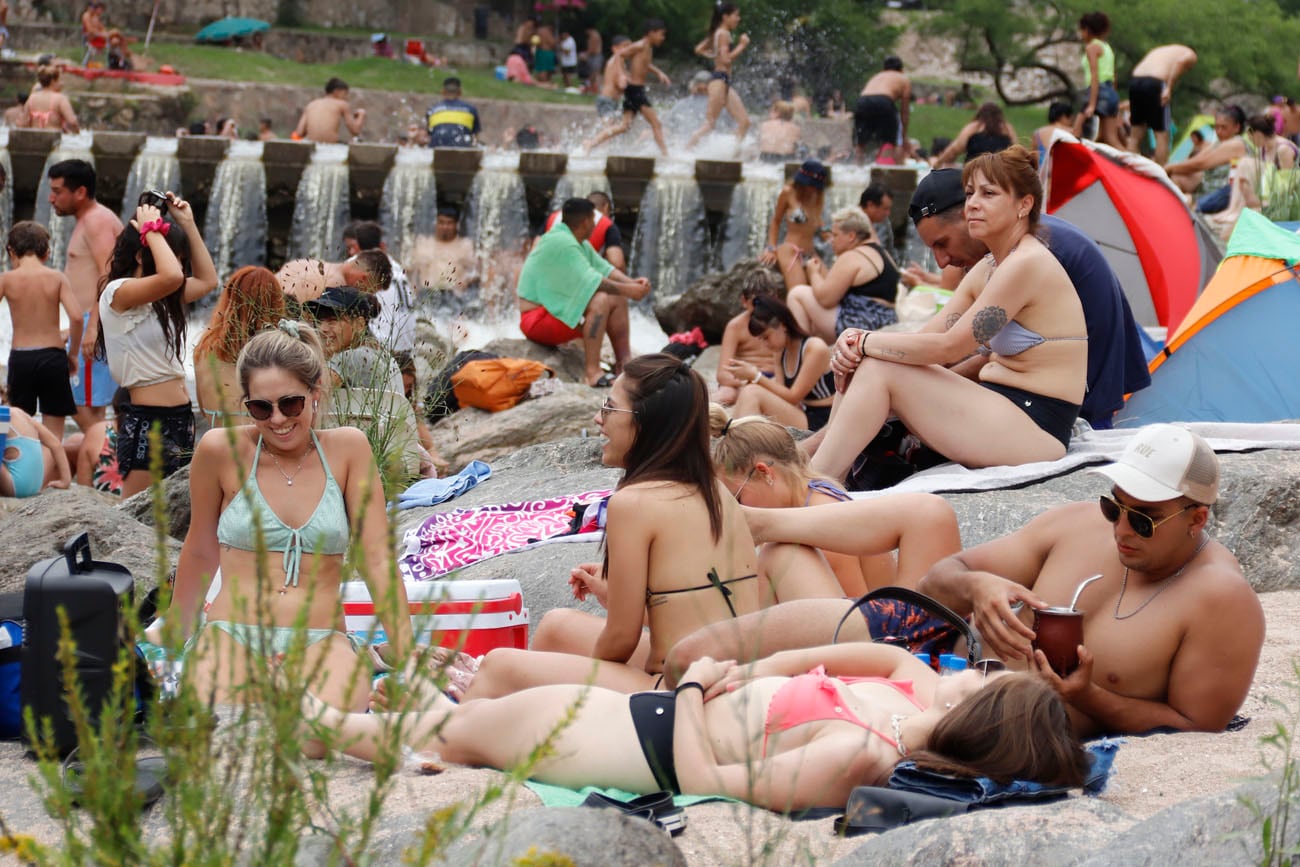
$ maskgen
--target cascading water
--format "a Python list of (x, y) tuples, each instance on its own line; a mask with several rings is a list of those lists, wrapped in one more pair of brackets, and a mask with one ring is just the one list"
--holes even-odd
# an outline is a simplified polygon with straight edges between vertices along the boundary
[(350, 194), (349, 187), (348, 146), (343, 144), (316, 144), (310, 163), (305, 168), (297, 189), (290, 238), (290, 255), (294, 258), (315, 258), (334, 260), (342, 258), (342, 231), (350, 218)]
[(679, 294), (708, 270), (711, 256), (707, 246), (707, 225), (703, 199), (694, 175), (694, 163), (661, 165), (645, 193), (633, 239), (632, 274), (650, 278), (655, 296), (661, 298)]
[(827, 188), (825, 197), (826, 225), (829, 225), (829, 218), (838, 210), (849, 207), (857, 207), (862, 193), (872, 180), (869, 168), (837, 163), (832, 170), (832, 184)]
[[(13, 176), (11, 160), (8, 150), (8, 129), (3, 127), (0, 131), (0, 164), (3, 168), (5, 180), (3, 185), (0, 189), (0, 227), (1, 237), (7, 238), (9, 230), (13, 223)], [(0, 250), (0, 267), (9, 267), (7, 250)], [(0, 243), (0, 247), (6, 246)]]
[(512, 268), (505, 266), (518, 258), (529, 235), (529, 219), (523, 181), (518, 172), (518, 153), (485, 154), (481, 169), (475, 176), (467, 202), (466, 235), (474, 240), (481, 278), (480, 313), (490, 319), (503, 317), (514, 309)]
[(739, 260), (758, 258), (766, 244), (768, 228), (775, 205), (783, 184), (783, 166), (778, 164), (755, 164), (744, 164), (742, 180), (733, 190), (721, 247), (721, 264), (724, 269), (732, 268)]
[(76, 221), (74, 216), (61, 217), (53, 214), (49, 200), (50, 184), (48, 173), (50, 167), (56, 163), (68, 159), (82, 159), (94, 165), (94, 158), (91, 148), (94, 135), (88, 131), (75, 134), (63, 134), (59, 143), (49, 155), (42, 170), (36, 194), (34, 220), (49, 228), (51, 255), (47, 264), (60, 271), (66, 266), (67, 248)]
[(177, 154), (178, 139), (148, 136), (139, 154), (135, 157), (126, 180), (121, 212), (124, 223), (133, 217), (141, 193), (146, 190), (172, 191), (179, 195), (181, 191), (180, 164)]
[(394, 164), (385, 180), (379, 210), (379, 221), (382, 225), (389, 254), (399, 261), (405, 261), (403, 254), (413, 249), (416, 236), (433, 234), (436, 218), (437, 202), (434, 172), (432, 168), (433, 149), (424, 147), (398, 147)]
[[(220, 280), (223, 284), (232, 272), (245, 265), (261, 265), (265, 263), (267, 243), (266, 182), (262, 142), (231, 141), (226, 157), (217, 167), (204, 225), (204, 237), (217, 269)], [(295, 229), (298, 211), (295, 207)]]
[(605, 173), (605, 157), (594, 157), (568, 156), (565, 174), (558, 180), (550, 205), (550, 211), (559, 210), (565, 200), (576, 197), (585, 197), (595, 191), (609, 192), (609, 182)]

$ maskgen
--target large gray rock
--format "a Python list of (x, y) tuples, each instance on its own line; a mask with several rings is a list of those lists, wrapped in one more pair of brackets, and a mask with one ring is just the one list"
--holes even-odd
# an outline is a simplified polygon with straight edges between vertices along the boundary
[(462, 408), (430, 429), (438, 450), (456, 471), (474, 459), (491, 462), (538, 442), (597, 433), (594, 416), (606, 391), (597, 391), (585, 385), (568, 382), (554, 382), (552, 391), (538, 398), (526, 400), (509, 409), (494, 413), (474, 408)]
[[(1278, 799), (1278, 785), (1275, 777), (1272, 782), (1252, 782), (1235, 789), (1193, 799), (1170, 807), (1120, 833), (1082, 862), (1080, 867), (1162, 867), (1172, 862), (1171, 854), (1176, 853), (1179, 867), (1216, 867), (1226, 864), (1266, 864), (1261, 839), (1262, 819), (1256, 817), (1247, 803), (1262, 807), (1264, 817), (1275, 815)], [(1277, 842), (1274, 858), (1280, 852), (1293, 852), (1300, 843), (1300, 825), (1293, 818), (1286, 826), (1285, 838)], [(1274, 830), (1280, 833), (1282, 821), (1274, 819)]]
[(741, 288), (750, 280), (762, 281), (772, 293), (785, 297), (785, 286), (775, 269), (761, 265), (755, 260), (743, 260), (727, 271), (707, 275), (680, 294), (656, 299), (654, 305), (654, 313), (662, 329), (669, 334), (687, 331), (699, 325), (709, 344), (719, 343), (728, 320), (743, 311), (739, 300)]
[[(0, 538), (0, 592), (20, 590), (25, 586), (25, 576), (32, 565), (40, 560), (61, 555), (64, 542), (83, 532), (89, 533), (92, 556), (97, 560), (115, 562), (128, 568), (136, 580), (137, 592), (143, 592), (156, 584), (157, 559), (155, 531), (117, 508), (115, 501), (91, 489), (73, 485), (69, 490), (47, 490), (35, 497), (20, 501), (18, 506), (6, 514)], [(168, 571), (174, 569), (181, 544), (169, 537), (165, 542), (164, 551)]]
[(551, 347), (524, 339), (502, 338), (491, 342), (484, 347), (484, 351), (491, 352), (502, 357), (522, 358), (542, 362), (555, 371), (557, 378), (567, 382), (585, 383), (585, 357), (581, 344), (575, 340), (557, 347)]
[[(190, 467), (188, 464), (162, 481), (163, 508), (166, 516), (168, 535), (177, 540), (183, 541), (188, 530), (190, 521)], [(118, 509), (146, 526), (155, 526), (153, 489), (147, 489), (119, 503)]]
[[(571, 864), (575, 867), (686, 867), (686, 860), (669, 835), (645, 820), (626, 817), (614, 811), (589, 808), (554, 808), (531, 810), (511, 817), (503, 833), (495, 833), (483, 840), (459, 843), (451, 849), (440, 863), (462, 867), (490, 867), (529, 863)], [(543, 860), (549, 854), (553, 860)]]
[(986, 809), (945, 819), (934, 819), (899, 828), (873, 838), (835, 863), (835, 867), (887, 867), (891, 865), (973, 864), (1037, 864), (1064, 867), (1075, 864), (1110, 841), (1134, 822), (1127, 814), (1112, 805), (1090, 798), (1081, 797), (1044, 805)]

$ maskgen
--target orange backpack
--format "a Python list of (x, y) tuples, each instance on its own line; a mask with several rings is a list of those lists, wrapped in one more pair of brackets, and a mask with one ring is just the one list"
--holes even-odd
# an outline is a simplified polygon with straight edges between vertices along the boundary
[(544, 374), (555, 376), (554, 371), (540, 362), (515, 358), (496, 358), (471, 361), (463, 365), (451, 378), (453, 392), (461, 407), (470, 406), (493, 412), (500, 411), (514, 406), (526, 396), (532, 383)]

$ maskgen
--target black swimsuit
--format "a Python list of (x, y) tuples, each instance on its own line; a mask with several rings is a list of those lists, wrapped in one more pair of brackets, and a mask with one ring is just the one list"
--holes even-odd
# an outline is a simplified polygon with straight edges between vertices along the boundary
[(715, 588), (720, 592), (733, 618), (739, 617), (731, 600), (732, 591), (725, 585), (759, 577), (754, 574), (721, 580), (716, 568), (711, 568), (707, 574), (709, 583), (693, 587), (664, 591), (651, 591), (647, 589), (645, 598), (647, 608), (656, 604), (653, 597), (671, 595)]
[(646, 88), (644, 84), (629, 84), (625, 87), (623, 102), (623, 112), (637, 114), (642, 108), (651, 107), (651, 104), (646, 93)]

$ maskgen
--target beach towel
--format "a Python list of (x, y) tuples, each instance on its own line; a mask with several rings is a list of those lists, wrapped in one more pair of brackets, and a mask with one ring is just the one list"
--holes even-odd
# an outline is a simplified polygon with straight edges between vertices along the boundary
[(405, 536), (405, 552), (398, 564), (404, 580), (431, 580), (452, 571), (495, 556), (560, 539), (597, 539), (598, 526), (594, 523), (578, 528), (582, 531), (578, 536), (566, 535), (573, 527), (575, 512), (610, 495), (611, 490), (600, 490), (541, 500), (461, 509), (432, 515)]
[[(904, 492), (951, 493), (1014, 488), (1066, 474), (1084, 466), (1112, 462), (1118, 459), (1138, 429), (1130, 428), (1102, 431), (1088, 430), (1074, 436), (1064, 457), (1056, 461), (970, 469), (954, 463), (947, 463), (916, 473), (889, 489), (854, 492), (849, 495), (855, 499), (866, 499), (884, 494)], [(1216, 452), (1244, 452), (1263, 449), (1300, 450), (1300, 424), (1191, 423), (1184, 426), (1205, 438)]]
[[(529, 779), (525, 785), (540, 797), (544, 806), (551, 807), (580, 807), (590, 794), (596, 793), (624, 802), (631, 801), (638, 795), (615, 788), (605, 788), (589, 786), (578, 790), (544, 783)], [(672, 798), (675, 807), (684, 807), (710, 801), (719, 801), (734, 800), (722, 796), (676, 795)]]
[[(889, 780), (889, 788), (961, 801), (973, 805), (988, 805), (1010, 801), (1040, 801), (1064, 796), (1070, 791), (1068, 786), (1050, 786), (1028, 781), (1012, 781), (1004, 785), (988, 778), (957, 777), (918, 768), (914, 761), (906, 760), (896, 766)], [(1083, 787), (1086, 795), (1100, 795), (1105, 789), (1112, 769), (1114, 758), (1122, 739), (1104, 738), (1087, 744), (1086, 749), (1091, 759), (1091, 768)]]
[(398, 496), (397, 509), (405, 509), (433, 506), (458, 497), (490, 477), (492, 472), (488, 464), (478, 460), (473, 460), (456, 475), (445, 478), (423, 479), (413, 484)]

